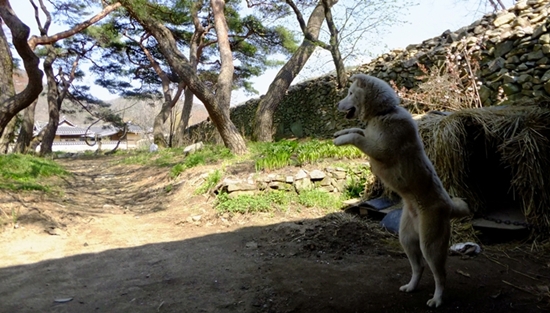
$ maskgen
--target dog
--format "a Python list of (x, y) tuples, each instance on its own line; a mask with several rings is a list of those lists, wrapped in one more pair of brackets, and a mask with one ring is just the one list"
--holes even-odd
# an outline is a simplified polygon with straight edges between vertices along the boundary
[(417, 124), (407, 110), (399, 106), (400, 100), (394, 90), (383, 80), (363, 74), (355, 74), (350, 79), (352, 83), (345, 98), (338, 103), (338, 111), (346, 113), (346, 119), (358, 119), (366, 123), (365, 129), (355, 128), (346, 129), (335, 133), (334, 144), (338, 146), (345, 145), (354, 145), (369, 157), (371, 170), (387, 187), (395, 192), (403, 199), (403, 209), (400, 222), (399, 235), (400, 242), (409, 260), (412, 270), (412, 277), (408, 283), (399, 288), (404, 292), (411, 292), (416, 289), (423, 272), (425, 259), (434, 276), (435, 290), (432, 298), (427, 301), (428, 307), (439, 307), (442, 303), (442, 298), (446, 277), (445, 266), (450, 236), (450, 218), (465, 216), (469, 214), (468, 206), (462, 199), (450, 197), (444, 188), (432, 164), (426, 154), (418, 132)]

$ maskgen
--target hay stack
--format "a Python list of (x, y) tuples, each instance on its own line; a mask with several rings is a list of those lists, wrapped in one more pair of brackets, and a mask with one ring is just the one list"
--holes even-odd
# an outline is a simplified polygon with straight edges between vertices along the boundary
[(550, 229), (550, 110), (535, 106), (520, 106), (498, 107), (463, 110), (446, 116), (430, 114), (419, 120), (419, 130), (425, 145), (426, 152), (434, 164), (439, 175), (450, 194), (466, 198), (473, 212), (483, 215), (489, 210), (496, 210), (504, 206), (517, 206), (522, 210), (528, 223), (532, 225), (538, 234), (548, 234)]
[(432, 161), (444, 185), (451, 195), (465, 198), (471, 209), (478, 216), (507, 207), (517, 208), (523, 212), (527, 221), (533, 228), (533, 235), (547, 238), (550, 233), (550, 109), (532, 105), (499, 106), (476, 109), (467, 109), (446, 115), (436, 114), (426, 114), (418, 119), (419, 130), (427, 155)]

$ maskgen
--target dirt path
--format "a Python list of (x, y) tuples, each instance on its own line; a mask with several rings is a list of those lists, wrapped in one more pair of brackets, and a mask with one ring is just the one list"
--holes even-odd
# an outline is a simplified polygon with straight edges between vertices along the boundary
[[(380, 231), (376, 222), (365, 221), (340, 213), (327, 215), (317, 210), (293, 210), (283, 213), (225, 218), (217, 217), (212, 210), (211, 199), (192, 194), (206, 168), (191, 171), (175, 183), (168, 179), (166, 169), (116, 165), (111, 158), (60, 160), (74, 175), (61, 195), (54, 197), (37, 194), (0, 194), (0, 204), (4, 210), (18, 209), (18, 228), (7, 227), (0, 235), (0, 312), (426, 312), (425, 303), (434, 289), (431, 274), (427, 270), (417, 293), (405, 294), (398, 291), (399, 286), (407, 282), (410, 274), (409, 265), (394, 236)], [(464, 259), (454, 256), (449, 259), (446, 305), (437, 312), (541, 312), (550, 308), (550, 261), (549, 254), (534, 254), (525, 246), (508, 244), (488, 247), (479, 257)], [(73, 299), (63, 304), (54, 301)]]

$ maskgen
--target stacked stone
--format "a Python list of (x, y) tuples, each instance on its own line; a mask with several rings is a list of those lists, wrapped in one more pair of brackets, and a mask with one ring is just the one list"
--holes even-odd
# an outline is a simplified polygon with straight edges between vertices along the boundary
[(311, 171), (307, 171), (303, 169), (298, 170), (295, 175), (269, 174), (264, 174), (257, 176), (251, 176), (246, 179), (226, 177), (215, 188), (214, 193), (226, 192), (231, 197), (242, 195), (251, 195), (263, 190), (279, 190), (299, 193), (308, 190), (314, 189), (332, 193), (340, 193), (344, 191), (346, 185), (348, 173), (346, 169), (338, 167), (329, 167), (322, 170), (316, 169)]

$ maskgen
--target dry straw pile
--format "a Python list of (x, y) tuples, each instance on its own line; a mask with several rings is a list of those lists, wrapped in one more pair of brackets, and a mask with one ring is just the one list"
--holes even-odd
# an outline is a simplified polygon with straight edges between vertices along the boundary
[(426, 152), (433, 163), (443, 183), (451, 195), (465, 198), (474, 212), (479, 215), (506, 207), (515, 207), (521, 209), (528, 223), (533, 226), (533, 235), (547, 237), (550, 232), (550, 109), (541, 106), (524, 104), (511, 106), (497, 106), (462, 110), (446, 115), (429, 113), (418, 119), (419, 131), (424, 143)]

